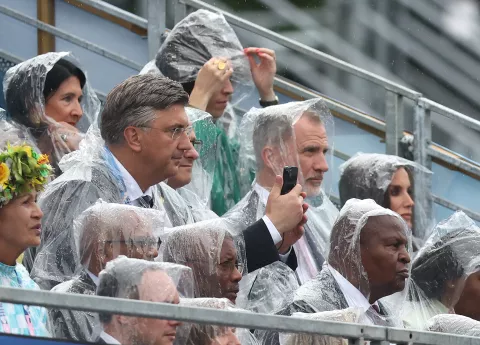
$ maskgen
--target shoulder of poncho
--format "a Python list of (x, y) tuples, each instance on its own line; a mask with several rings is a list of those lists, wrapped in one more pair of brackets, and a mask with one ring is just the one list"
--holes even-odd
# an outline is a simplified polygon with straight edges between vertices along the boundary
[(15, 269), (21, 280), (22, 284), (22, 288), (40, 290), (40, 287), (31, 279), (29, 274), (26, 268), (21, 264), (17, 264), (15, 268)]

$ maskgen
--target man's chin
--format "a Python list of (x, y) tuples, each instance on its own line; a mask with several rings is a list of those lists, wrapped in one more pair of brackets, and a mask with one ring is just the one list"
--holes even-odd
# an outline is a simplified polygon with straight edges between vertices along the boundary
[(318, 196), (321, 192), (321, 185), (312, 185), (307, 183), (304, 187), (304, 190), (303, 190), (307, 195), (308, 198), (310, 198)]

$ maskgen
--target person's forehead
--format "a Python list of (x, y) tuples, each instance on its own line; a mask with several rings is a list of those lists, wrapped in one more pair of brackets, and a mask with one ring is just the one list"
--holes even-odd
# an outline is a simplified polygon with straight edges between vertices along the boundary
[(307, 139), (317, 139), (322, 142), (327, 140), (327, 134), (326, 129), (323, 123), (314, 121), (307, 116), (303, 116), (294, 124), (295, 135), (297, 143)]
[(152, 121), (156, 125), (161, 125), (165, 127), (178, 126), (189, 127), (189, 120), (183, 105), (173, 105), (168, 108), (163, 110), (156, 110), (156, 118)]
[(367, 222), (361, 232), (368, 235), (376, 236), (379, 238), (384, 238), (394, 236), (399, 236), (406, 237), (406, 229), (404, 225), (401, 220), (397, 217), (393, 215), (381, 215), (377, 216), (373, 216), (368, 218)]

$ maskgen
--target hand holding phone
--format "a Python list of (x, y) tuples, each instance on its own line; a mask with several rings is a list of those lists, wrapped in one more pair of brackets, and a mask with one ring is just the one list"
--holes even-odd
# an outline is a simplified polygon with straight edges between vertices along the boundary
[(297, 183), (298, 173), (298, 167), (293, 166), (289, 167), (290, 166), (285, 166), (283, 172), (283, 184), (280, 195), (284, 195), (288, 193), (295, 187)]

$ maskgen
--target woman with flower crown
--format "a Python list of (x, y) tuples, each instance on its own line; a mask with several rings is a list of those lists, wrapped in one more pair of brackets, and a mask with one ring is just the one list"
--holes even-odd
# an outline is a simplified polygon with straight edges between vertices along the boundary
[[(41, 224), (42, 212), (36, 202), (37, 194), (48, 181), (52, 171), (47, 156), (38, 154), (31, 146), (26, 145), (14, 146), (8, 144), (0, 146), (0, 286), (30, 289), (39, 289), (38, 285), (30, 278), (28, 272), (22, 264), (16, 262), (17, 257), (29, 247), (34, 247), (40, 245)], [(47, 310), (41, 307), (13, 304), (0, 302), (0, 332), (34, 336), (50, 336), (47, 327)]]

